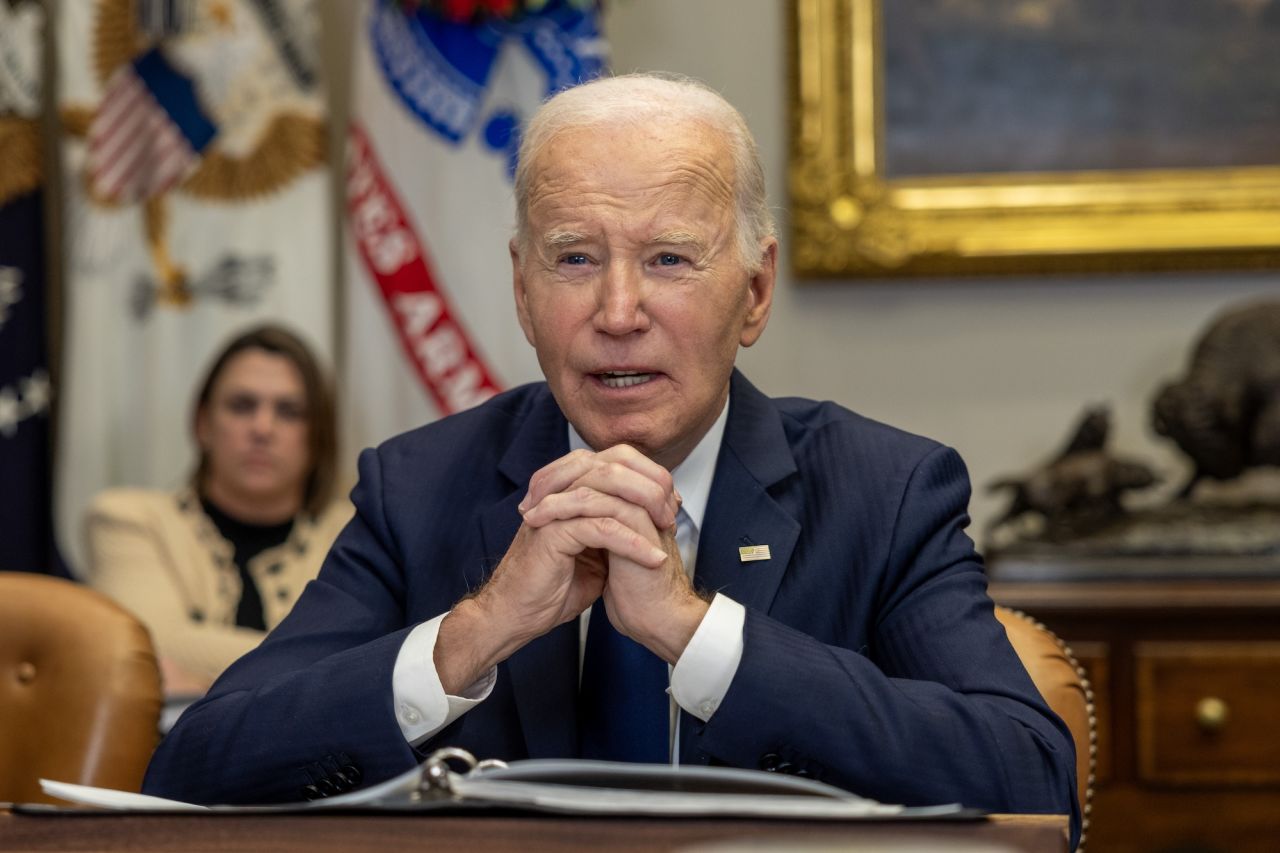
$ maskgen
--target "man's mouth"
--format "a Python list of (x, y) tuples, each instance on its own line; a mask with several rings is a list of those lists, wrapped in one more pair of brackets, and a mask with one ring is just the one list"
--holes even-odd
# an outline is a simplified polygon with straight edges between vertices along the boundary
[(642, 384), (650, 381), (656, 377), (656, 373), (628, 370), (623, 371), (608, 371), (594, 374), (606, 387), (617, 389), (629, 387)]

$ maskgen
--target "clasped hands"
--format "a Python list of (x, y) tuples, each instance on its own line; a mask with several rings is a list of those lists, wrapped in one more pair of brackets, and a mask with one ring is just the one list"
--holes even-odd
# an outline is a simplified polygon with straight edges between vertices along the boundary
[(459, 602), (442, 622), (435, 649), (435, 665), (446, 693), (456, 694), (529, 641), (574, 618), (601, 597), (612, 626), (673, 664), (680, 656), (707, 611), (708, 604), (696, 594), (685, 571), (674, 537), (680, 500), (669, 471), (628, 445), (619, 445), (600, 452), (575, 450), (536, 472), (519, 507), (524, 520), (506, 554), (485, 585), (473, 595)]

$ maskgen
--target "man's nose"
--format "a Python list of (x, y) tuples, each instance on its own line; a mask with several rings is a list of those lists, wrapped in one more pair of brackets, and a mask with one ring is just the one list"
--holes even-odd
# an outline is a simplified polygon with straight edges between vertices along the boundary
[(608, 334), (618, 336), (648, 329), (649, 323), (644, 304), (643, 280), (636, 270), (626, 263), (614, 262), (606, 268), (600, 280), (597, 297), (598, 305), (594, 321), (597, 329)]

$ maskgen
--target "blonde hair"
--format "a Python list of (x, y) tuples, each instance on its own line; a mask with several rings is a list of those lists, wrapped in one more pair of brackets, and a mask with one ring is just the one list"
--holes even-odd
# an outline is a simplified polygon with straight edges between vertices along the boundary
[(523, 251), (528, 245), (528, 212), (533, 176), (533, 165), (539, 153), (558, 135), (570, 129), (641, 124), (648, 122), (698, 122), (720, 133), (730, 149), (733, 166), (736, 231), (740, 260), (752, 275), (760, 271), (762, 262), (761, 245), (777, 233), (766, 199), (765, 182), (757, 145), (741, 114), (718, 93), (696, 80), (672, 74), (638, 73), (594, 80), (559, 92), (546, 101), (529, 121), (521, 139), (515, 181), (517, 240)]

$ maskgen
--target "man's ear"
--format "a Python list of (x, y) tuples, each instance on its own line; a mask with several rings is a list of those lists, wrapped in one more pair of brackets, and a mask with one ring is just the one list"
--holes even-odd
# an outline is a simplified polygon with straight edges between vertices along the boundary
[(761, 258), (761, 268), (750, 280), (747, 295), (747, 308), (740, 336), (740, 344), (744, 347), (750, 347), (758, 340), (765, 328), (771, 311), (773, 294), (776, 278), (776, 268), (778, 244), (776, 238), (770, 238), (763, 248)]
[(513, 290), (518, 320), (527, 340), (531, 345), (535, 345), (532, 330), (532, 324), (528, 306), (528, 296), (525, 287), (525, 281), (517, 238), (513, 238), (509, 243), (509, 250), (512, 266)]

